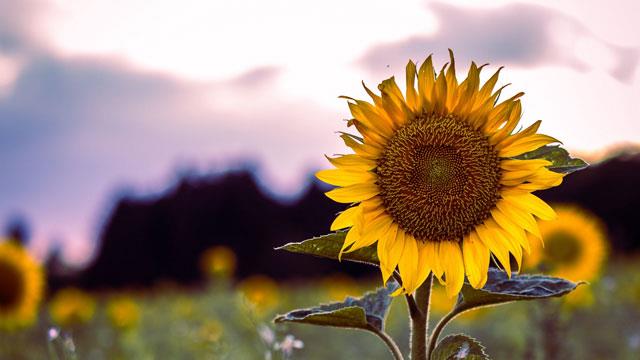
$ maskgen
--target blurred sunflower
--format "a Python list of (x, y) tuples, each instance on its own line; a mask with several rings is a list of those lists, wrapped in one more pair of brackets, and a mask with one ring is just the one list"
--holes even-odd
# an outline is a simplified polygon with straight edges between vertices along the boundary
[(31, 326), (37, 318), (38, 308), (42, 299), (44, 286), (44, 274), (38, 263), (19, 245), (13, 242), (8, 241), (0, 243), (0, 330), (11, 330)]
[(73, 288), (67, 288), (58, 291), (51, 300), (49, 306), (49, 311), (52, 321), (60, 326), (65, 327), (76, 326), (88, 323), (94, 317), (96, 306), (96, 302), (91, 295), (79, 289)]
[(226, 246), (215, 246), (206, 250), (202, 255), (200, 261), (200, 266), (203, 273), (211, 277), (231, 277), (235, 273), (237, 262), (237, 258), (235, 252), (230, 248)]
[(326, 297), (331, 301), (342, 301), (348, 296), (355, 296), (359, 295), (360, 291), (358, 284), (354, 279), (344, 274), (333, 274), (322, 279), (321, 283), (321, 287), (326, 294)]
[(328, 159), (337, 169), (319, 171), (316, 176), (323, 181), (339, 187), (325, 194), (334, 201), (354, 205), (339, 214), (331, 226), (332, 230), (349, 228), (341, 253), (356, 250), (376, 243), (383, 281), (387, 281), (397, 266), (402, 279), (404, 292), (412, 292), (424, 282), (430, 272), (445, 284), (448, 297), (454, 297), (461, 289), (465, 274), (475, 288), (484, 287), (491, 252), (510, 275), (510, 253), (520, 265), (523, 249), (529, 252), (530, 246), (525, 231), (540, 237), (535, 217), (545, 220), (555, 219), (555, 211), (531, 192), (559, 185), (564, 175), (546, 169), (552, 163), (539, 159), (529, 160), (517, 159), (519, 155), (559, 140), (537, 133), (541, 121), (515, 133), (521, 114), (520, 93), (498, 104), (497, 100), (502, 90), (493, 91), (500, 69), (480, 87), (480, 68), (472, 62), (466, 79), (458, 84), (453, 54), (450, 50), (451, 62), (436, 75), (430, 56), (418, 69), (411, 60), (406, 67), (406, 98), (401, 92), (393, 77), (384, 81), (378, 87), (381, 97), (365, 87), (374, 104), (346, 97), (354, 119), (349, 121), (363, 137), (342, 133), (341, 138), (354, 153)]
[[(568, 205), (556, 206), (558, 216), (557, 220), (541, 222), (540, 229), (543, 241), (532, 241), (532, 252), (529, 256), (525, 257), (524, 266), (529, 269), (535, 269), (559, 277), (575, 281), (596, 281), (600, 277), (602, 266), (607, 256), (607, 242), (604, 227), (597, 217), (576, 206)], [(587, 305), (593, 302), (593, 296), (588, 287), (580, 287), (566, 299), (570, 303)]]
[(254, 275), (249, 277), (238, 284), (238, 290), (259, 315), (262, 315), (270, 311), (278, 305), (279, 301), (279, 291), (277, 283), (269, 277), (262, 275)]
[(107, 316), (113, 327), (123, 330), (127, 330), (135, 328), (138, 324), (140, 320), (140, 309), (137, 303), (132, 298), (120, 295), (114, 298), (109, 301), (106, 307)]

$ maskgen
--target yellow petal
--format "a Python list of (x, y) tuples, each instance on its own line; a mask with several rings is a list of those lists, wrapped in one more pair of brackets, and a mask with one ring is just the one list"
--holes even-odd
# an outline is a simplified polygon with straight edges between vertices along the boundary
[(419, 284), (417, 282), (417, 276), (419, 259), (419, 255), (417, 246), (417, 242), (411, 235), (404, 233), (404, 247), (402, 255), (399, 261), (398, 266), (402, 281), (403, 288), (406, 293), (413, 293)]
[(401, 257), (404, 246), (404, 238), (400, 238), (398, 235), (399, 230), (397, 224), (392, 224), (389, 229), (386, 235), (381, 238), (378, 242), (377, 251), (384, 284), (388, 280), (394, 271)]
[(335, 201), (341, 203), (350, 203), (359, 202), (370, 198), (377, 195), (380, 191), (377, 185), (372, 183), (365, 183), (363, 184), (358, 184), (334, 189), (330, 191), (325, 193), (326, 196)]
[(425, 110), (432, 110), (427, 108), (432, 102), (432, 97), (431, 99), (432, 92), (435, 82), (435, 73), (432, 62), (432, 56), (430, 55), (423, 63), (419, 69), (418, 78), (418, 91), (419, 95), (422, 100)]
[(442, 260), (446, 279), (446, 292), (448, 297), (452, 298), (460, 293), (464, 280), (464, 265), (461, 248), (457, 242), (449, 241), (441, 241), (439, 249), (439, 255)]
[(530, 248), (528, 240), (523, 228), (519, 226), (497, 208), (491, 210), (492, 217), (496, 222), (499, 225), (504, 229), (506, 233), (514, 239), (530, 254)]
[(511, 157), (515, 156), (531, 151), (535, 150), (541, 147), (550, 143), (560, 142), (560, 141), (552, 137), (542, 134), (536, 134), (514, 141), (512, 144), (505, 147), (501, 150), (499, 150), (498, 155), (501, 157)]
[(555, 220), (557, 216), (554, 210), (547, 204), (542, 200), (536, 196), (527, 192), (526, 194), (514, 195), (503, 195), (504, 200), (508, 202), (514, 206), (518, 207), (535, 215), (539, 218), (543, 220)]
[(422, 252), (424, 255), (426, 260), (435, 276), (442, 282), (442, 276), (444, 272), (439, 256), (439, 242), (429, 241), (424, 242), (424, 248)]
[(543, 167), (552, 165), (552, 162), (542, 159), (521, 160), (517, 159), (505, 159), (500, 162), (500, 166), (503, 170), (512, 171), (519, 171), (526, 170), (535, 171)]
[(362, 157), (369, 159), (377, 159), (382, 150), (381, 148), (377, 148), (372, 145), (366, 144), (356, 141), (355, 137), (350, 134), (342, 133), (340, 136), (343, 140), (345, 144), (352, 149), (353, 149), (356, 154)]
[(493, 230), (488, 228), (486, 225), (482, 224), (476, 227), (476, 232), (479, 238), (482, 242), (496, 257), (509, 276), (511, 275), (510, 259), (509, 250), (502, 242), (497, 236)]
[(447, 83), (443, 68), (440, 73), (436, 79), (435, 85), (432, 91), (432, 101), (433, 111), (437, 113), (443, 113), (446, 111), (447, 95)]
[(418, 284), (422, 284), (428, 276), (432, 271), (432, 264), (431, 259), (437, 255), (429, 252), (433, 252), (433, 248), (427, 245), (429, 242), (418, 241), (417, 243), (419, 255), (418, 266), (417, 280)]
[(490, 97), (491, 93), (497, 82), (499, 74), (503, 67), (500, 67), (482, 87), (479, 92), (476, 98), (476, 107), (481, 105)]
[(345, 240), (339, 254), (339, 260), (341, 260), (342, 254), (348, 251), (348, 250), (360, 237), (361, 233), (359, 224), (355, 223), (353, 227), (349, 229), (345, 238)]
[(382, 101), (381, 97), (377, 95), (367, 87), (363, 80), (362, 84), (365, 90), (372, 99), (373, 100), (376, 107), (382, 108)]
[(410, 109), (417, 113), (419, 109), (420, 104), (418, 100), (418, 95), (416, 91), (415, 84), (415, 80), (417, 75), (415, 62), (409, 61), (406, 67), (406, 93), (407, 103)]
[(357, 216), (361, 215), (362, 209), (360, 206), (354, 206), (347, 209), (340, 213), (332, 223), (330, 229), (331, 231), (335, 231), (341, 229), (349, 227), (354, 225)]
[(354, 170), (366, 171), (374, 169), (377, 165), (374, 160), (366, 159), (354, 154), (350, 154), (346, 155), (342, 155), (334, 158), (332, 158), (325, 156), (331, 164), (338, 168), (349, 170)]
[(338, 169), (330, 169), (326, 170), (322, 170), (315, 173), (316, 177), (322, 181), (329, 184), (339, 186), (347, 186), (362, 183), (370, 183), (375, 182), (377, 178), (376, 175), (368, 171), (358, 171)]
[(518, 207), (512, 206), (512, 204), (502, 199), (496, 203), (496, 206), (501, 212), (521, 226), (530, 233), (538, 238), (542, 238), (536, 221), (530, 213), (526, 211), (522, 210)]
[(392, 135), (393, 131), (392, 123), (388, 117), (384, 116), (379, 112), (376, 109), (373, 105), (364, 101), (355, 100), (355, 103), (349, 103), (348, 105), (353, 116), (360, 121), (363, 122), (366, 127), (371, 129), (380, 135), (386, 138)]
[(380, 217), (371, 222), (363, 224), (362, 231), (362, 235), (347, 252), (350, 252), (356, 249), (366, 247), (371, 245), (384, 236), (392, 223), (392, 219), (388, 216), (380, 216)]
[(394, 76), (384, 81), (379, 85), (379, 90), (381, 91), (383, 108), (389, 117), (393, 122), (395, 128), (403, 124), (409, 119), (410, 111), (406, 105), (401, 91), (395, 81)]
[(510, 237), (508, 233), (501, 228), (492, 218), (485, 220), (485, 224), (490, 231), (492, 231), (493, 237), (495, 239), (503, 245), (514, 257), (517, 263), (518, 271), (521, 267), (522, 253), (522, 248), (519, 242), (515, 239)]
[(464, 239), (462, 248), (463, 252), (463, 257), (466, 274), (470, 284), (477, 289), (482, 288), (485, 284), (487, 279), (487, 275), (490, 258), (490, 251), (480, 240), (475, 232), (472, 232)]

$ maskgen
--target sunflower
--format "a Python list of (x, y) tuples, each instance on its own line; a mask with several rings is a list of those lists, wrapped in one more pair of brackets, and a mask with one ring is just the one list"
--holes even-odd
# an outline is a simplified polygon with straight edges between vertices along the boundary
[(502, 88), (493, 92), (500, 70), (481, 86), (480, 75), (482, 67), (472, 62), (466, 80), (457, 82), (453, 54), (450, 50), (451, 62), (436, 75), (430, 55), (419, 69), (410, 61), (406, 68), (406, 97), (402, 93), (393, 77), (382, 82), (378, 87), (382, 95), (376, 94), (364, 86), (374, 103), (345, 97), (354, 118), (347, 123), (354, 126), (361, 136), (342, 132), (341, 138), (354, 153), (327, 158), (337, 169), (318, 171), (317, 176), (320, 180), (339, 187), (325, 194), (334, 201), (353, 205), (337, 216), (331, 226), (332, 230), (349, 228), (340, 254), (376, 244), (383, 281), (387, 281), (397, 266), (403, 283), (402, 292), (412, 292), (425, 281), (431, 271), (446, 286), (448, 296), (453, 297), (461, 290), (465, 274), (471, 285), (479, 289), (486, 283), (490, 254), (494, 255), (507, 272), (511, 274), (510, 253), (520, 265), (523, 249), (528, 252), (530, 248), (527, 232), (540, 237), (535, 216), (544, 220), (554, 219), (556, 215), (552, 208), (531, 192), (559, 185), (564, 175), (549, 170), (550, 162), (542, 159), (522, 160), (519, 155), (559, 141), (549, 136), (536, 133), (540, 125), (540, 120), (520, 131), (515, 131), (521, 115), (520, 93), (497, 104)]
[(49, 305), (49, 311), (52, 321), (61, 326), (67, 327), (72, 326), (76, 326), (88, 323), (94, 317), (96, 306), (96, 302), (91, 295), (79, 289), (73, 288), (66, 288), (58, 291), (52, 299)]
[(565, 278), (575, 281), (593, 281), (599, 278), (601, 269), (607, 254), (607, 242), (604, 227), (597, 217), (576, 206), (568, 205), (556, 206), (558, 216), (557, 220), (541, 222), (540, 229), (543, 241), (532, 241), (532, 253), (524, 259), (525, 267), (542, 271), (551, 275)]
[(21, 246), (9, 241), (0, 243), (0, 330), (13, 330), (17, 328), (26, 327), (34, 323), (37, 317), (38, 308), (43, 295), (44, 283), (44, 275), (40, 266)]
[(279, 302), (279, 290), (278, 285), (272, 278), (262, 275), (254, 275), (247, 278), (237, 285), (240, 293), (252, 307), (258, 315), (264, 315), (276, 307)]
[(110, 300), (107, 304), (106, 309), (107, 315), (112, 325), (116, 328), (123, 330), (127, 330), (135, 328), (138, 324), (140, 320), (140, 308), (136, 302), (129, 297), (121, 295)]
[(237, 260), (236, 254), (231, 248), (224, 246), (213, 246), (202, 253), (200, 260), (200, 267), (204, 274), (211, 277), (221, 277), (226, 278), (232, 276), (236, 270)]

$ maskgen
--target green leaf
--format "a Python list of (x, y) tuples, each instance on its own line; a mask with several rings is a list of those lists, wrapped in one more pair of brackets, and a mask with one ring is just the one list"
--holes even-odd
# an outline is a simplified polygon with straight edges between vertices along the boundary
[(326, 304), (311, 308), (295, 310), (283, 315), (277, 316), (273, 321), (277, 323), (290, 322), (312, 324), (316, 325), (362, 329), (371, 331), (373, 329), (380, 331), (384, 330), (384, 324), (389, 307), (393, 298), (389, 295), (400, 286), (392, 280), (387, 287), (380, 288), (374, 292), (366, 293), (363, 297), (357, 298), (348, 297), (342, 302)]
[[(289, 243), (275, 249), (277, 250), (284, 250), (295, 253), (306, 254), (326, 258), (338, 260), (338, 256), (343, 245), (347, 231), (340, 231), (306, 240), (301, 242)], [(379, 266), (379, 262), (377, 254), (377, 250), (375, 246), (370, 246), (347, 253), (343, 253), (342, 259), (345, 260)]]
[(575, 283), (564, 279), (540, 275), (521, 275), (513, 274), (510, 279), (505, 272), (497, 269), (491, 268), (488, 273), (488, 279), (486, 285), (481, 289), (475, 289), (467, 282), (464, 284), (454, 311), (458, 313), (473, 308), (515, 301), (542, 299), (554, 297), (559, 297), (567, 294), (576, 289), (581, 283)]
[(482, 345), (475, 339), (466, 335), (460, 334), (455, 335), (450, 335), (446, 337), (438, 343), (431, 356), (431, 360), (456, 360), (460, 359), (473, 360), (486, 360), (490, 359), (484, 351), (484, 346)]
[(554, 163), (548, 167), (551, 171), (568, 174), (586, 168), (589, 164), (583, 160), (578, 158), (572, 158), (566, 150), (557, 145), (552, 145), (554, 146), (547, 145), (521, 155), (517, 156), (516, 159), (530, 160), (533, 159), (544, 159)]

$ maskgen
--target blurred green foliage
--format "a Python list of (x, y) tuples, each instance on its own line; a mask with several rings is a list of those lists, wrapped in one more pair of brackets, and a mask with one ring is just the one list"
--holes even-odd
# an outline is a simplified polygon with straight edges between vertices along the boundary
[[(69, 329), (60, 329), (60, 336), (65, 342), (70, 334), (77, 359), (264, 359), (269, 350), (273, 359), (282, 359), (284, 354), (274, 344), (281, 342), (290, 334), (304, 342), (303, 349), (293, 349), (292, 359), (390, 359), (388, 351), (374, 335), (360, 331), (291, 324), (274, 324), (270, 322), (277, 313), (283, 313), (292, 308), (314, 306), (320, 299), (326, 302), (332, 301), (326, 282), (289, 283), (281, 287), (277, 307), (269, 313), (259, 315), (235, 289), (232, 284), (219, 282), (200, 289), (184, 289), (177, 286), (163, 285), (148, 291), (129, 294), (141, 305), (141, 318), (137, 328), (123, 330), (112, 327), (105, 312), (105, 305), (112, 294), (95, 294), (99, 303), (96, 315), (90, 323)], [(579, 308), (562, 306), (562, 299), (517, 303), (482, 309), (474, 316), (454, 320), (442, 336), (463, 332), (479, 340), (493, 359), (544, 359), (544, 348), (549, 345), (549, 335), (560, 341), (560, 359), (637, 359), (640, 352), (640, 275), (636, 261), (612, 261), (601, 281), (590, 285), (595, 295), (595, 303), (588, 307)], [(60, 340), (49, 340), (51, 323), (43, 309), (38, 326), (21, 332), (0, 334), (0, 359), (51, 359), (50, 351)], [(405, 352), (409, 349), (406, 304), (400, 296), (392, 304), (386, 327)], [(377, 277), (353, 290), (365, 292), (380, 285)], [(443, 314), (433, 312), (431, 322), (437, 321)], [(275, 331), (271, 335), (265, 326)]]

